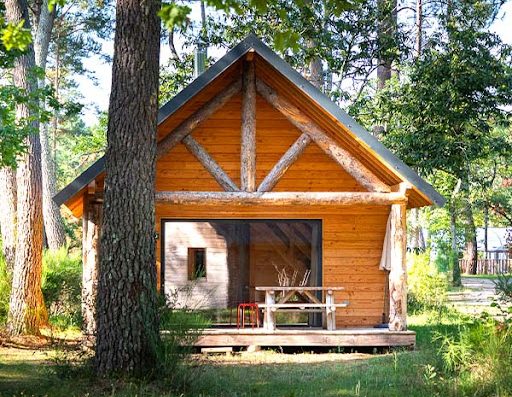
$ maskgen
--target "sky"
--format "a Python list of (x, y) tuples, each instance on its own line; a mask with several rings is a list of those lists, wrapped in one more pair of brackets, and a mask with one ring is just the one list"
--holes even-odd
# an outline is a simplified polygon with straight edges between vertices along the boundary
[[(84, 62), (87, 69), (96, 72), (97, 85), (84, 76), (78, 76), (77, 80), (79, 85), (78, 89), (84, 96), (84, 101), (85, 107), (83, 111), (83, 121), (89, 126), (96, 123), (98, 116), (98, 111), (107, 111), (108, 105), (111, 82), (111, 65), (104, 62), (98, 57), (91, 57)], [(502, 9), (497, 19), (491, 27), (491, 31), (497, 33), (505, 43), (512, 45), (512, 0), (508, 0)], [(191, 4), (192, 11), (190, 18), (194, 21), (199, 21), (200, 17), (199, 4), (195, 2)], [(164, 42), (161, 48), (161, 64), (166, 64), (170, 54), (168, 47)], [(113, 51), (113, 42), (103, 42), (103, 52), (112, 55)], [(223, 55), (225, 50), (213, 49), (209, 49), (209, 55), (218, 58)], [(181, 48), (181, 43), (178, 38), (176, 45), (179, 53)]]

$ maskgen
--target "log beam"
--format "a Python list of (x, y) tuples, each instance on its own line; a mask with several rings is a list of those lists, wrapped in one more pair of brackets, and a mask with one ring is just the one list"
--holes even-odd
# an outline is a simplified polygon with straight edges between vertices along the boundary
[(389, 310), (389, 330), (394, 331), (405, 331), (407, 328), (407, 289), (406, 284), (407, 280), (406, 265), (406, 203), (391, 204), (390, 224), (391, 242), (391, 267), (389, 275), (389, 297), (390, 301)]
[(214, 113), (221, 108), (236, 94), (240, 92), (242, 84), (241, 79), (237, 79), (190, 116), (179, 125), (168, 135), (158, 143), (157, 153), (157, 157), (161, 157), (167, 153), (186, 137), (189, 134), (202, 122), (210, 117)]
[(315, 122), (287, 100), (277, 94), (274, 90), (258, 78), (256, 84), (257, 92), (261, 95), (275, 108), (279, 111), (296, 127), (302, 132), (308, 134), (313, 141), (328, 155), (343, 168), (365, 188), (372, 192), (390, 192), (390, 187), (384, 183), (349, 152), (344, 149), (325, 133)]
[(198, 142), (191, 135), (187, 135), (182, 142), (186, 147), (198, 160), (203, 166), (214, 178), (225, 191), (239, 191), (238, 187), (220, 166)]
[(102, 218), (102, 204), (95, 201), (93, 196), (84, 195), (84, 208), (82, 220), (83, 224), (83, 237), (82, 252), (83, 259), (82, 286), (82, 304), (83, 332), (88, 338), (92, 338), (96, 332), (96, 302), (98, 278), (99, 253), (100, 243), (100, 234)]
[(254, 62), (246, 62), (244, 64), (242, 87), (241, 140), (241, 190), (248, 192), (253, 192), (256, 188), (256, 98), (255, 75), (255, 66)]
[(286, 152), (262, 181), (257, 190), (259, 192), (266, 192), (271, 191), (285, 173), (304, 151), (307, 146), (311, 141), (310, 137), (307, 133), (303, 133)]
[(396, 203), (405, 204), (408, 198), (400, 193), (345, 192), (267, 192), (263, 193), (237, 192), (203, 192), (181, 191), (174, 192), (166, 191), (156, 192), (156, 201), (174, 204), (207, 205), (222, 205), (226, 204), (235, 205), (268, 205), (279, 206), (300, 205), (304, 206), (315, 205), (390, 205)]

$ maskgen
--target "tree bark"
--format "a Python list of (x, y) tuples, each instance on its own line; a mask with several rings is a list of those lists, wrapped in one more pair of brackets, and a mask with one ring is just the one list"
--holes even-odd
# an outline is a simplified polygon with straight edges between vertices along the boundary
[[(59, 208), (53, 199), (56, 193), (56, 176), (55, 165), (51, 151), (48, 132), (48, 125), (40, 125), (41, 161), (43, 205), (43, 211), (44, 229), (47, 240), (48, 248), (55, 251), (66, 244), (66, 238), (63, 220)], [(43, 0), (37, 22), (34, 44), (35, 59), (36, 65), (44, 71), (46, 70), (47, 57), (54, 21), (54, 12), (48, 11), (48, 0)], [(39, 80), (39, 85), (42, 89), (45, 83), (44, 78)]]
[[(377, 91), (382, 90), (386, 85), (387, 81), (391, 79), (394, 54), (394, 50), (396, 47), (397, 21), (397, 0), (377, 0), (378, 47), (377, 86)], [(383, 125), (375, 125), (372, 130), (373, 135), (378, 138), (383, 134), (385, 129)]]
[[(39, 126), (36, 113), (25, 103), (17, 105), (17, 118), (29, 118), (34, 120), (31, 126), (33, 132), (27, 137), (27, 152), (19, 161), (17, 171), (17, 199), (18, 221), (16, 258), (13, 273), (13, 278), (8, 321), (8, 329), (11, 335), (18, 335), (24, 333), (38, 334), (40, 326), (46, 322), (46, 311), (41, 290), (43, 229), (42, 210), (42, 187), (40, 162), (41, 150), (38, 132)], [(37, 81), (30, 74), (35, 65), (34, 51), (31, 45), (26, 53), (16, 59), (13, 74), (15, 85), (29, 93), (34, 91), (37, 87)], [(24, 21), (26, 27), (30, 29), (27, 4), (25, 0), (7, 0), (5, 4), (7, 21), (14, 24)]]
[(14, 268), (16, 249), (16, 242), (17, 210), (16, 212), (17, 200), (16, 173), (14, 169), (6, 167), (1, 169), (0, 170), (0, 191), (2, 194), (2, 198), (0, 201), (0, 232), (2, 239), (2, 253), (6, 261), (7, 268), (10, 273)]
[(451, 255), (453, 271), (452, 282), (453, 286), (458, 287), (462, 285), (461, 280), (461, 270), (459, 266), (458, 256), (457, 239), (457, 227), (456, 223), (457, 219), (457, 215), (455, 205), (453, 197), (451, 203), (449, 204), (450, 222), (451, 246)]
[(378, 0), (377, 9), (378, 7), (378, 29), (379, 51), (379, 55), (377, 71), (377, 89), (380, 90), (384, 88), (387, 82), (392, 77), (393, 50), (396, 45), (397, 23), (397, 0)]
[(160, 24), (157, 13), (160, 8), (160, 0), (117, 0), (112, 83), (107, 134), (106, 173), (101, 241), (101, 254), (98, 281), (97, 328), (95, 363), (97, 374), (103, 375), (115, 372), (139, 375), (150, 372), (155, 368), (160, 341), (157, 310), (155, 248), (155, 217), (154, 194), (156, 154), (156, 134), (158, 103)]
[(419, 58), (421, 55), (423, 47), (423, 0), (416, 0), (416, 41), (415, 46), (416, 58)]
[(470, 268), (470, 274), (476, 274), (477, 272), (478, 251), (476, 229), (472, 204), (469, 197), (469, 192), (467, 192), (465, 210), (464, 209), (466, 220), (465, 234), (466, 240), (466, 245), (465, 249), (466, 257), (471, 263)]

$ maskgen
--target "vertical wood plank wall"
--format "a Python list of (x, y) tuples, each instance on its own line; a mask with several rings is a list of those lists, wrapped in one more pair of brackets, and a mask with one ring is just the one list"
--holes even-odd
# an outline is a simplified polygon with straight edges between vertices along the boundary
[[(372, 326), (381, 322), (384, 308), (385, 272), (378, 269), (386, 225), (390, 208), (382, 206), (348, 207), (226, 207), (171, 205), (158, 204), (156, 208), (157, 232), (162, 236), (161, 220), (166, 218), (213, 219), (233, 218), (274, 219), (322, 219), (322, 279), (325, 286), (344, 286), (346, 291), (336, 295), (336, 300), (349, 299), (350, 305), (345, 309), (339, 309), (337, 313), (337, 325), (343, 327)], [(241, 99), (240, 95), (233, 98), (227, 105), (198, 127), (192, 135), (210, 154), (236, 183), (240, 185), (240, 163)], [(273, 191), (365, 191), (362, 187), (314, 144), (310, 144), (305, 152), (276, 185)], [(285, 118), (262, 99), (257, 97), (256, 149), (257, 186), (265, 176), (300, 134)], [(195, 158), (181, 143), (157, 163), (156, 190), (222, 191), (222, 189)], [(157, 245), (158, 275), (160, 276), (161, 250), (159, 238)], [(179, 123), (179, 118), (172, 123)]]

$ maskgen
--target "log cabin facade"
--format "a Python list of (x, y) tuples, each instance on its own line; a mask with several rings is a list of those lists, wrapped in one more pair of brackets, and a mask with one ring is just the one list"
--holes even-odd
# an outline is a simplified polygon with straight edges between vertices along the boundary
[[(157, 269), (159, 290), (165, 293), (192, 283), (192, 304), (209, 308), (229, 308), (241, 302), (259, 300), (255, 288), (262, 285), (277, 285), (280, 271), (287, 268), (301, 282), (307, 274), (307, 285), (345, 288), (335, 293), (335, 300), (347, 300), (349, 305), (336, 311), (336, 326), (340, 331), (325, 343), (342, 344), (350, 338), (352, 344), (372, 345), (410, 344), (412, 333), (406, 331), (406, 209), (432, 205), (443, 205), (444, 199), (427, 183), (257, 38), (250, 35), (160, 109), (158, 124), (158, 151), (155, 190), (156, 203)], [(105, 159), (101, 158), (56, 196), (55, 200), (83, 219), (83, 237), (85, 324), (92, 323), (95, 309), (86, 303), (94, 301), (95, 274), (99, 257), (99, 241)], [(369, 329), (386, 322), (390, 330), (379, 339), (353, 338), (361, 332), (346, 330)], [(262, 344), (308, 343), (293, 334), (281, 335), (277, 341)], [(407, 335), (407, 342), (389, 338), (390, 333)], [(222, 342), (203, 341), (203, 345), (227, 344), (224, 333)]]

